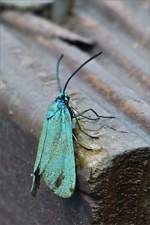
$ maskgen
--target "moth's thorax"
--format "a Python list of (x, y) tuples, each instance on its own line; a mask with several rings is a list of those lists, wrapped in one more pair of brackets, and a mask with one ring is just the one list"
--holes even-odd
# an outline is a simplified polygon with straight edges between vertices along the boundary
[(69, 96), (63, 93), (60, 93), (56, 99), (55, 100), (56, 103), (57, 101), (58, 105), (62, 106), (62, 105), (66, 106), (64, 105), (68, 106), (69, 102)]

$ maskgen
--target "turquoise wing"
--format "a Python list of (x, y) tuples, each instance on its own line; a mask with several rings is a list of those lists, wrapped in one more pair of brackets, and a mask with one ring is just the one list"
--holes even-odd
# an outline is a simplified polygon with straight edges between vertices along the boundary
[(68, 109), (64, 104), (58, 105), (58, 102), (54, 102), (50, 107), (43, 125), (43, 127), (39, 142), (37, 155), (34, 167), (33, 182), (32, 189), (34, 194), (39, 185), (39, 180), (42, 175), (46, 183), (54, 192), (56, 194), (62, 197), (66, 198), (71, 196), (74, 190), (76, 180), (75, 165), (74, 150), (73, 146), (72, 129), (72, 123), (70, 113)]
[[(52, 103), (49, 107), (48, 110), (48, 111), (44, 120), (42, 129), (39, 141), (37, 154), (34, 166), (34, 173), (35, 173), (39, 166), (41, 159), (43, 160), (41, 161), (45, 161), (44, 165), (46, 163), (47, 159), (45, 152), (44, 153), (45, 147), (47, 136), (48, 138), (50, 134), (51, 136), (52, 130), (49, 128), (51, 128), (49, 124), (51, 123), (51, 118), (55, 115), (58, 110), (58, 106), (57, 102)], [(41, 169), (40, 170), (41, 172)]]
[[(47, 164), (41, 167), (40, 165), (40, 167), (44, 180), (46, 183), (54, 193), (61, 197), (67, 198), (71, 196), (73, 194), (75, 186), (76, 179), (75, 166), (75, 161), (73, 144), (72, 131), (72, 123), (70, 114), (68, 108), (64, 106), (55, 115), (51, 120), (50, 125), (50, 129), (53, 133), (52, 136), (47, 137), (45, 149), (45, 152), (49, 152), (48, 156), (47, 154), (48, 159)], [(41, 160), (41, 166), (45, 162)]]
[(40, 184), (41, 173), (40, 164), (42, 167), (41, 162), (41, 158), (43, 162), (45, 160), (44, 166), (45, 165), (47, 161), (47, 157), (45, 155), (45, 147), (46, 139), (49, 135), (49, 126), (51, 119), (55, 114), (58, 110), (58, 106), (57, 102), (54, 102), (49, 106), (48, 111), (48, 112), (44, 120), (42, 129), (39, 141), (37, 153), (36, 160), (35, 159), (33, 174), (32, 173), (33, 178), (31, 190), (32, 195), (35, 196), (37, 191), (37, 187), (38, 189)]

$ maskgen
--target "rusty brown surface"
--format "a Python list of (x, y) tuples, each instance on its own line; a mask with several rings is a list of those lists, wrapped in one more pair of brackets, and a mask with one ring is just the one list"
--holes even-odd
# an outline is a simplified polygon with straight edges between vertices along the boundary
[(91, 40), (80, 35), (70, 31), (62, 27), (61, 27), (54, 23), (46, 20), (46, 19), (39, 18), (33, 15), (28, 13), (24, 13), (12, 11), (7, 11), (9, 12), (5, 12), (1, 17), (2, 20), (12, 25), (13, 26), (15, 26), (21, 30), (25, 32), (29, 32), (31, 34), (37, 35), (41, 35), (47, 38), (54, 39), (59, 39), (65, 41), (67, 41), (73, 44), (74, 43), (80, 45), (84, 47), (84, 46), (88, 48), (92, 47), (94, 44)]
[[(85, 50), (92, 54), (102, 48), (104, 52), (102, 57), (97, 59), (88, 65), (81, 71), (79, 75), (72, 80), (69, 86), (69, 90), (79, 94), (73, 98), (73, 103), (81, 110), (90, 106), (96, 109), (101, 115), (112, 115), (117, 117), (115, 119), (107, 120), (102, 120), (98, 124), (92, 124), (92, 127), (105, 126), (99, 131), (100, 139), (95, 143), (91, 143), (96, 150), (90, 152), (78, 147), (76, 149), (76, 154), (78, 170), (78, 188), (82, 194), (83, 199), (88, 203), (83, 214), (85, 219), (81, 222), (85, 225), (88, 217), (87, 209), (92, 211), (92, 216), (93, 224), (111, 225), (149, 224), (150, 220), (150, 194), (149, 190), (150, 172), (150, 139), (149, 135), (150, 125), (150, 66), (149, 62), (150, 54), (148, 48), (149, 39), (144, 27), (140, 27), (140, 22), (134, 31), (132, 28), (137, 21), (136, 19), (144, 18), (139, 16), (140, 11), (136, 10), (130, 6), (129, 0), (126, 4), (127, 9), (122, 15), (122, 1), (119, 2), (116, 8), (116, 2), (109, 4), (104, 1), (94, 1), (93, 7), (90, 7), (90, 1), (85, 7), (85, 1), (79, 1), (76, 7), (74, 15), (65, 26), (64, 30), (71, 29), (75, 37), (81, 37), (83, 42), (80, 46), (75, 42), (71, 46), (69, 40), (70, 31), (69, 30), (67, 40), (46, 35), (49, 31), (51, 24), (35, 16), (33, 22), (33, 16), (29, 15), (28, 20), (26, 14), (21, 16), (19, 13), (13, 14), (6, 12), (2, 15), (5, 25), (1, 25), (1, 50), (0, 99), (0, 112), (7, 115), (11, 121), (32, 136), (38, 137), (42, 123), (43, 116), (47, 108), (48, 103), (56, 96), (56, 90), (55, 69), (57, 60), (61, 53), (66, 53), (61, 70), (62, 78), (62, 83), (64, 83), (70, 73), (88, 57), (88, 55)], [(83, 49), (84, 40), (90, 40), (90, 43), (97, 43), (92, 47)], [(26, 158), (30, 149), (26, 150), (22, 149)], [(41, 215), (38, 220), (35, 209), (35, 218), (39, 221), (43, 221)], [(81, 214), (73, 205), (72, 211)], [(138, 15), (132, 20), (130, 16), (132, 13)], [(83, 137), (84, 141), (89, 145), (89, 140)], [(76, 217), (74, 224), (78, 225), (79, 222)], [(62, 31), (62, 27), (57, 26), (58, 31)], [(148, 9), (148, 1), (144, 0), (146, 6)], [(63, 220), (62, 225), (66, 225), (65, 221), (67, 217)], [(76, 208), (81, 201), (77, 200)], [(19, 151), (17, 157), (22, 158)], [(108, 127), (118, 129), (116, 131)], [(31, 220), (34, 225), (36, 221)], [(2, 205), (1, 209), (6, 210)], [(11, 29), (12, 24), (15, 29)], [(79, 36), (75, 36), (77, 31)], [(9, 27), (5, 26), (9, 23)], [(128, 13), (129, 17), (126, 19)]]

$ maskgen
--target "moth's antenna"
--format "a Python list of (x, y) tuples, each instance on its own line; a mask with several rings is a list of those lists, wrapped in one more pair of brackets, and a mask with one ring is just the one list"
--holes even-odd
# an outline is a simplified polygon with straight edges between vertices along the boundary
[(58, 88), (61, 93), (62, 90), (61, 85), (59, 77), (59, 69), (60, 63), (64, 55), (62, 53), (57, 63), (57, 67), (56, 71), (57, 79)]
[(66, 83), (63, 89), (63, 93), (65, 93), (65, 91), (69, 82), (76, 73), (89, 62), (93, 60), (95, 58), (102, 54), (102, 51), (98, 53), (91, 57), (78, 67), (72, 74), (68, 79), (66, 82)]

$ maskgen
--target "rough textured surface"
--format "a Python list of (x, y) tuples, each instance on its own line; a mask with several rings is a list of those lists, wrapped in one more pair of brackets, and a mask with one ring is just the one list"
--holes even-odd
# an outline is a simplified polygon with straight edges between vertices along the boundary
[[(76, 15), (65, 25), (92, 41), (96, 43), (94, 52), (102, 48), (107, 54), (91, 63), (71, 82), (69, 87), (72, 93), (72, 104), (82, 111), (90, 105), (101, 115), (114, 115), (116, 119), (102, 120), (97, 124), (83, 124), (91, 128), (101, 127), (99, 132), (100, 138), (96, 141), (91, 141), (79, 132), (78, 137), (85, 145), (92, 146), (93, 151), (88, 151), (76, 145), (76, 159), (78, 178), (77, 191), (74, 197), (66, 202), (56, 198), (43, 184), (38, 198), (31, 202), (30, 194), (26, 203), (31, 179), (29, 175), (32, 170), (32, 162), (36, 149), (36, 139), (39, 135), (44, 114), (50, 101), (54, 99), (56, 95), (55, 69), (57, 60), (61, 53), (66, 53), (63, 63), (62, 84), (66, 81), (68, 75), (82, 62), (88, 58), (87, 54), (77, 47), (69, 44), (59, 39), (51, 39), (44, 35), (48, 26), (45, 26), (44, 34), (39, 30), (35, 34), (40, 19), (38, 18), (37, 27), (35, 22), (32, 33), (32, 21), (30, 21), (31, 29), (29, 30), (25, 21), (20, 25), (6, 13), (3, 17), (7, 23), (27, 31), (29, 35), (11, 28), (6, 28), (6, 24), (0, 27), (1, 37), (0, 97), (0, 113), (6, 116), (1, 116), (1, 133), (0, 150), (2, 165), (1, 181), (2, 192), (0, 206), (1, 224), (12, 224), (11, 217), (15, 224), (26, 224), (27, 218), (30, 224), (45, 224), (49, 223), (66, 225), (75, 224), (128, 225), (150, 224), (150, 140), (149, 136), (150, 122), (149, 87), (149, 74), (150, 70), (148, 45), (149, 41), (147, 34), (137, 21), (144, 21), (148, 25), (147, 13), (148, 1), (143, 0), (141, 4), (142, 10), (138, 10), (136, 3), (136, 12), (128, 0), (126, 4), (127, 9), (123, 15), (130, 9), (131, 13), (136, 14), (134, 22), (129, 15), (128, 20), (122, 16), (121, 6), (115, 7), (102, 1), (100, 6), (98, 1), (94, 1), (93, 7), (82, 7), (83, 1), (76, 8)], [(27, 209), (26, 205), (31, 205), (32, 210)], [(133, 31), (134, 23), (138, 24)], [(43, 19), (40, 24), (45, 24)], [(8, 191), (3, 190), (6, 186)], [(50, 212), (54, 210), (54, 215)], [(17, 219), (13, 216), (17, 214)]]
[(1, 18), (4, 22), (8, 21), (7, 22), (11, 23), (12, 26), (16, 26), (23, 31), (27, 31), (31, 34), (36, 35), (36, 34), (44, 36), (47, 38), (55, 39), (59, 39), (69, 43), (73, 45), (81, 46), (83, 48), (93, 47), (94, 43), (89, 39), (79, 35), (64, 28), (59, 26), (54, 23), (41, 18), (35, 17), (35, 16), (28, 13), (20, 13), (16, 11), (6, 11), (1, 17)]
[(79, 224), (84, 225), (91, 225), (90, 220), (91, 210), (89, 206), (77, 192), (73, 197), (69, 199), (63, 200), (54, 195), (43, 183), (36, 198), (32, 198), (30, 191), (32, 179), (30, 175), (33, 169), (33, 162), (35, 158), (37, 144), (35, 138), (21, 130), (20, 127), (13, 122), (5, 115), (0, 114), (0, 163), (1, 167), (0, 178), (0, 224), (7, 225), (13, 224), (18, 225), (22, 224), (23, 225), (30, 224), (35, 225), (40, 224), (44, 225), (48, 224), (61, 225)]
[(134, 151), (135, 152), (125, 154), (117, 157), (113, 160), (113, 164), (111, 168), (106, 170), (100, 175), (94, 177), (93, 181), (91, 181), (91, 185), (95, 185), (94, 190), (97, 190), (92, 195), (95, 201), (98, 206), (93, 209), (95, 217), (94, 224), (107, 224), (105, 225), (114, 224), (120, 225), (125, 224), (136, 224), (140, 225), (143, 224), (148, 225), (150, 221), (150, 165), (150, 153), (148, 148), (143, 149), (139, 149)]
[(3, 4), (8, 7), (11, 6), (23, 8), (35, 8), (39, 7), (44, 4), (49, 4), (53, 2), (53, 0), (28, 0), (24, 1), (16, 0), (6, 0), (8, 1), (4, 0), (0, 0), (0, 4)]

